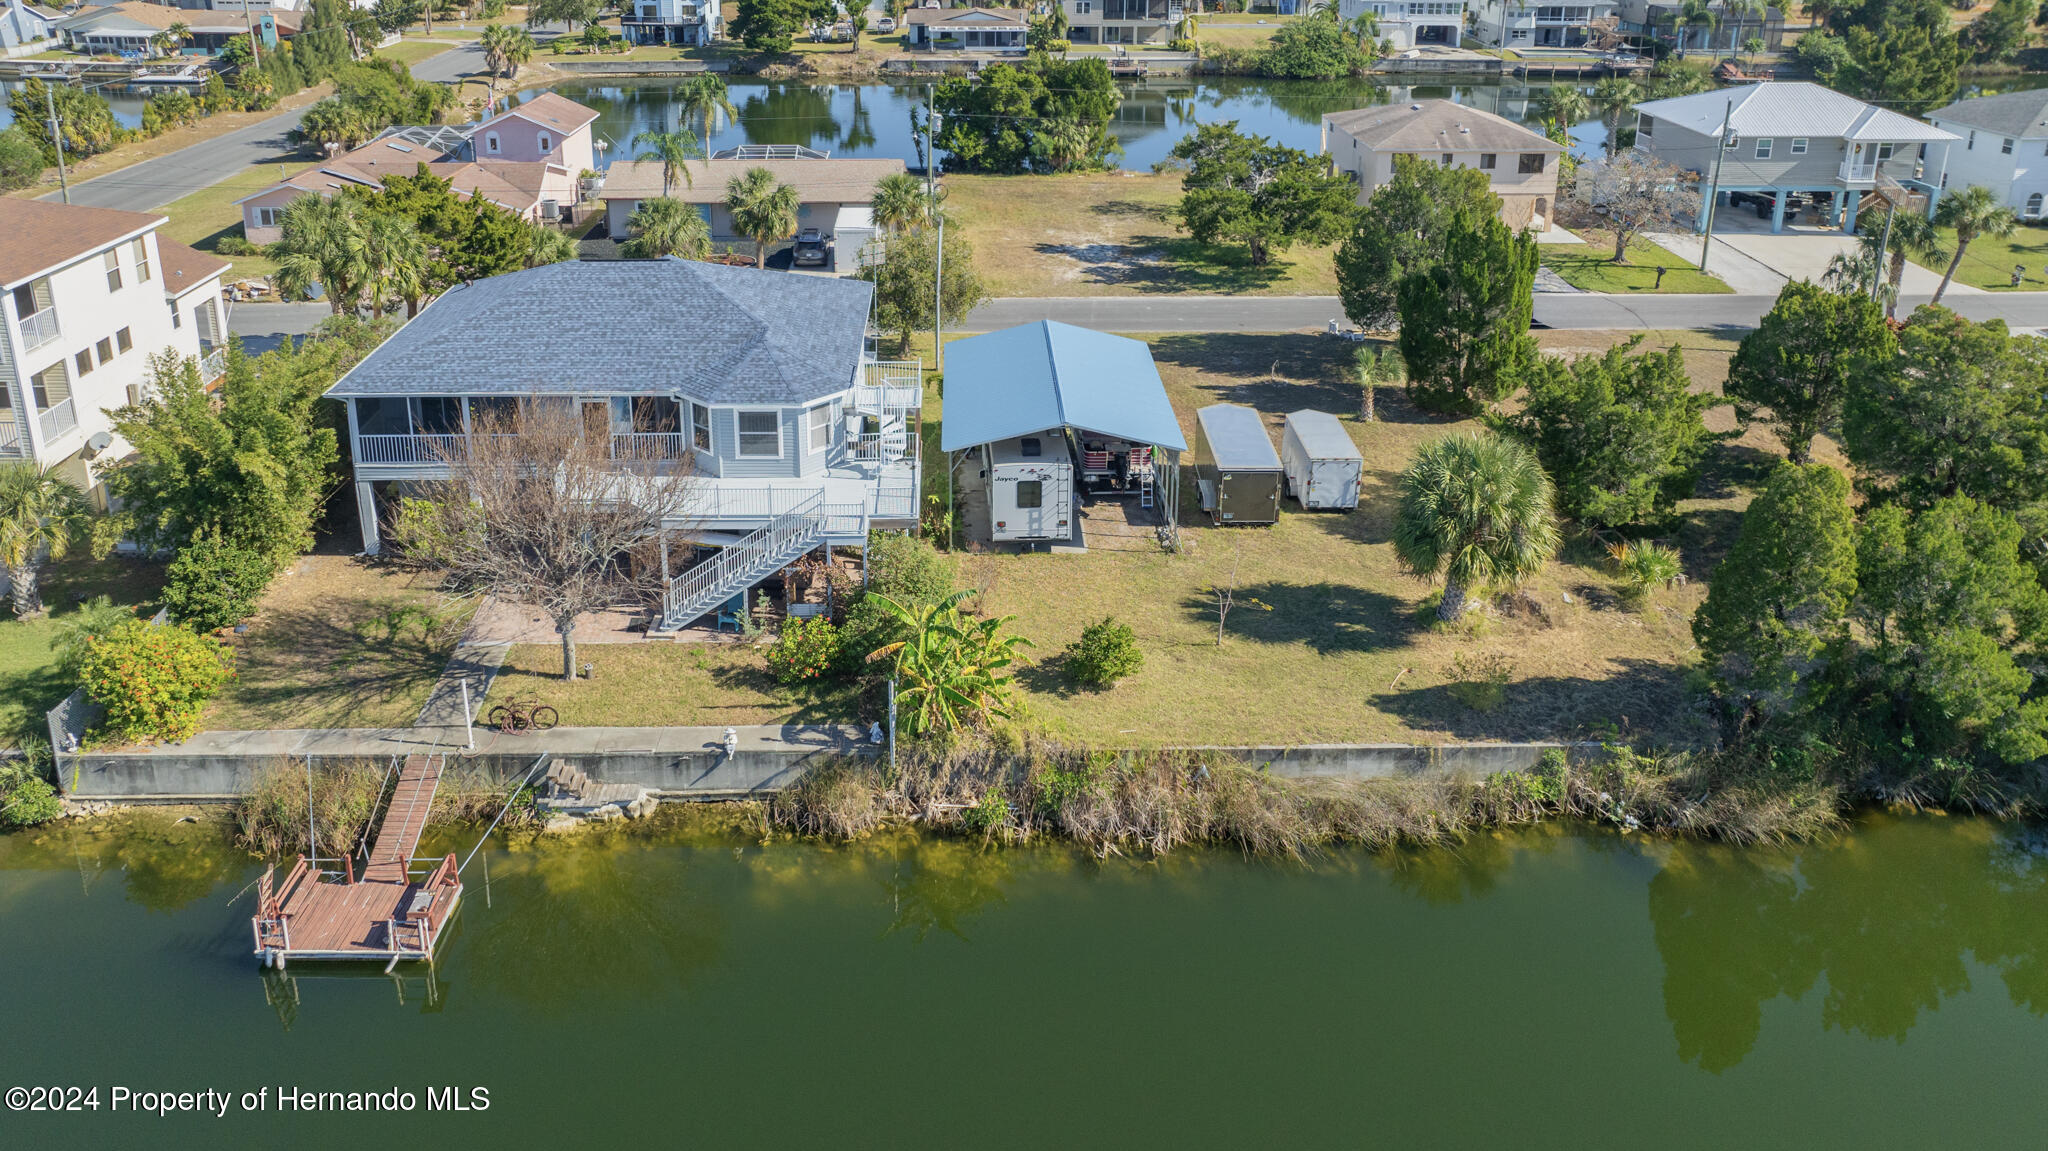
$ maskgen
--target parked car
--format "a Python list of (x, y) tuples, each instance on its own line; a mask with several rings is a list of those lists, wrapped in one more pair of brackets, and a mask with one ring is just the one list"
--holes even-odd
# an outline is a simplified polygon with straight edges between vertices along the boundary
[(887, 35), (896, 31), (896, 22), (893, 17), (883, 16), (876, 22), (875, 31), (877, 35)]
[(819, 228), (804, 228), (800, 232), (796, 240), (793, 252), (793, 264), (800, 266), (821, 266), (827, 263), (828, 253), (827, 239)]

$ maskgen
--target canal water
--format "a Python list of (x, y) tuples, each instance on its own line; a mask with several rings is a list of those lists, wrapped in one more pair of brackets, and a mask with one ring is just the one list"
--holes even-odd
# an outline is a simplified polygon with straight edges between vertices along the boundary
[[(2048, 1125), (2048, 833), (1976, 820), (1874, 817), (1826, 845), (1745, 851), (1558, 826), (1476, 839), (1455, 851), (1337, 856), (1300, 868), (1195, 852), (1160, 863), (1096, 860), (1058, 848), (983, 851), (968, 843), (903, 837), (836, 849), (689, 826), (669, 813), (605, 838), (493, 845), (470, 867), (469, 893), (434, 978), (324, 973), (309, 963), (268, 978), (248, 955), (251, 864), (209, 827), (158, 817), (0, 838), (0, 970), (8, 974), (0, 1085), (98, 1087), (99, 1111), (0, 1115), (6, 1146), (657, 1146), (2039, 1148)], [(411, 1114), (277, 1113), (278, 1090), (411, 1092)], [(112, 1114), (113, 1088), (236, 1094), (227, 1116)], [(487, 1090), (488, 1111), (428, 1113), (428, 1089)], [(240, 1094), (261, 1091), (266, 1110), (244, 1113)]]

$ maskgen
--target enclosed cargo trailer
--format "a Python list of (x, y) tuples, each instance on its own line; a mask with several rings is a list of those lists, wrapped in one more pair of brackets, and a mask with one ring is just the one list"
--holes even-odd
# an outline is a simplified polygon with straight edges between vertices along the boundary
[(1352, 509), (1357, 506), (1363, 463), (1361, 453), (1337, 417), (1323, 411), (1303, 410), (1288, 414), (1283, 431), (1281, 454), (1287, 493), (1298, 501), (1304, 509)]
[(1250, 407), (1219, 403), (1198, 411), (1195, 447), (1195, 473), (1201, 505), (1216, 524), (1268, 524), (1278, 521), (1282, 476), (1282, 464), (1258, 413)]

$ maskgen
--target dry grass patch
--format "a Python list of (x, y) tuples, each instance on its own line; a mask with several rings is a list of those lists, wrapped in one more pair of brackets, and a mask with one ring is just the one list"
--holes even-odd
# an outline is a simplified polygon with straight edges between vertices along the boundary
[(202, 725), (210, 730), (238, 729), (411, 726), (443, 670), (468, 617), (467, 610), (451, 613), (442, 603), (436, 578), (350, 557), (310, 556), (301, 559), (269, 589), (246, 634), (236, 639), (238, 678), (207, 709)]
[(592, 665), (592, 678), (571, 683), (560, 679), (561, 655), (558, 645), (515, 645), (488, 696), (492, 703), (528, 696), (555, 707), (566, 726), (703, 726), (850, 722), (858, 704), (851, 686), (829, 685), (815, 692), (781, 687), (770, 678), (759, 650), (743, 644), (645, 643), (579, 645), (578, 661)]
[(1050, 176), (947, 176), (947, 203), (971, 237), (989, 294), (1001, 297), (1123, 295), (1165, 293), (1305, 295), (1334, 295), (1337, 289), (1331, 247), (1296, 247), (1277, 255), (1267, 266), (1254, 267), (1242, 246), (1200, 244), (1178, 231), (1171, 213), (1181, 194), (1180, 175), (1111, 172)]

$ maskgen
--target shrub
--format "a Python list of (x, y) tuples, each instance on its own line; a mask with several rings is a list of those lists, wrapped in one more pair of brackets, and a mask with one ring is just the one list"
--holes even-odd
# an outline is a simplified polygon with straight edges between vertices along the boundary
[(1609, 546), (1609, 554), (1615, 563), (1622, 586), (1621, 591), (1624, 601), (1634, 608), (1644, 606), (1655, 591), (1678, 580), (1683, 572), (1678, 550), (1647, 541), (1631, 543), (1627, 541)]
[(792, 685), (819, 680), (841, 668), (842, 636), (826, 617), (817, 616), (805, 618), (789, 618), (783, 622), (774, 643), (767, 652), (766, 660), (770, 673), (778, 683)]
[(1201, 48), (1196, 40), (1185, 38), (1178, 38), (1169, 41), (1168, 49), (1175, 52), (1198, 53)]
[(962, 822), (969, 831), (986, 836), (1004, 827), (1009, 822), (1010, 810), (1009, 801), (999, 789), (991, 788), (984, 792), (979, 801), (962, 812)]
[(124, 622), (135, 618), (133, 608), (115, 604), (109, 596), (102, 595), (91, 598), (71, 613), (57, 618), (54, 633), (50, 641), (50, 649), (57, 654), (60, 669), (70, 675), (76, 675), (86, 656), (91, 639), (106, 633)]
[(188, 544), (168, 567), (162, 597), (173, 618), (201, 632), (231, 626), (253, 614), (262, 595), (277, 572), (269, 556), (213, 536), (201, 536)]
[(50, 821), (62, 813), (62, 801), (57, 795), (53, 786), (25, 763), (0, 765), (0, 828), (28, 827)]
[(1065, 649), (1064, 675), (1077, 682), (1100, 687), (1112, 686), (1117, 681), (1141, 670), (1144, 660), (1132, 628), (1108, 616), (1099, 622), (1085, 627), (1080, 638)]
[(954, 581), (953, 563), (922, 538), (902, 533), (870, 532), (868, 544), (869, 592), (880, 593), (904, 605), (936, 603), (952, 593)]
[(95, 734), (99, 739), (126, 742), (154, 739), (178, 741), (197, 731), (199, 717), (206, 703), (234, 676), (231, 652), (203, 636), (181, 627), (156, 627), (134, 619), (90, 641), (80, 678), (87, 695), (106, 710), (104, 724)]
[(257, 256), (263, 254), (263, 248), (246, 239), (244, 235), (226, 235), (214, 240), (213, 253), (224, 256)]
[(1476, 711), (1491, 712), (1505, 700), (1506, 687), (1512, 677), (1513, 661), (1503, 653), (1488, 653), (1470, 657), (1461, 652), (1454, 657), (1448, 686), (1451, 694), (1462, 703)]

